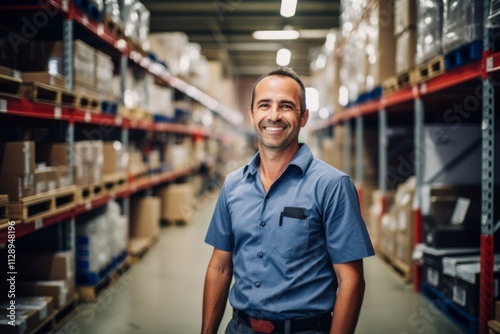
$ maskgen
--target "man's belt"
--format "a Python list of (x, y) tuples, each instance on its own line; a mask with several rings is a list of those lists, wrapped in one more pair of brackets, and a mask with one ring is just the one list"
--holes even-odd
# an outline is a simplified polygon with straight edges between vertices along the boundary
[[(316, 316), (290, 319), (290, 333), (295, 333), (316, 330), (329, 330), (332, 318), (330, 313), (327, 313)], [(255, 331), (265, 333), (285, 333), (285, 320), (268, 320), (253, 318), (243, 311), (235, 310), (235, 313), (240, 321), (245, 325), (251, 328)]]

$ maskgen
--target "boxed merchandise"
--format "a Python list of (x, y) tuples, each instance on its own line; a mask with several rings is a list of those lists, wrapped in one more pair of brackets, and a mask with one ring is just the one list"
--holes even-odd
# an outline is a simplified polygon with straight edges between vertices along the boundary
[(466, 229), (460, 226), (434, 226), (424, 223), (423, 230), (423, 237), (425, 245), (435, 248), (442, 248), (479, 247), (480, 241), (480, 226), (476, 229)]
[(396, 232), (395, 244), (394, 256), (396, 259), (409, 266), (412, 264), (413, 243), (413, 239), (404, 234)]
[(415, 60), (417, 65), (423, 64), (424, 63), (443, 53), (442, 48), (443, 4), (443, 0), (417, 0), (417, 51)]
[(37, 194), (36, 193), (34, 177), (34, 174), (30, 174), (26, 175), (0, 175), (0, 194), (6, 194), (9, 196), (9, 200), (16, 201), (22, 198)]
[(37, 145), (36, 150), (36, 162), (44, 163), (48, 166), (69, 166), (68, 155), (68, 149), (66, 143), (52, 143), (50, 144), (41, 144)]
[(56, 73), (44, 72), (22, 72), (22, 80), (26, 82), (38, 82), (65, 89), (66, 85), (66, 81), (64, 76)]
[(111, 250), (110, 229), (110, 222), (105, 214), (101, 214), (93, 216), (87, 215), (78, 217), (77, 228), (76, 247), (77, 251), (76, 256), (76, 262), (77, 274), (84, 273), (96, 273), (111, 263), (112, 259)]
[(395, 257), (396, 243), (396, 234), (397, 228), (396, 221), (394, 215), (390, 213), (385, 213), (382, 217), (380, 221), (381, 226), (380, 231), (381, 231), (380, 236), (380, 244), (379, 246), (382, 253), (391, 258)]
[(74, 278), (74, 253), (71, 251), (63, 251), (59, 252), (16, 252), (16, 267), (19, 279), (24, 280), (68, 280)]
[(104, 3), (104, 11), (107, 18), (108, 19), (113, 22), (119, 25), (120, 26), (122, 26), (121, 16), (119, 2), (118, 0), (105, 0)]
[(443, 51), (446, 53), (469, 43), (476, 41), (481, 41), (483, 38), (483, 16), (484, 11), (483, 8), (484, 0), (445, 0), (444, 3), (443, 26)]
[(187, 223), (192, 213), (193, 194), (194, 190), (191, 183), (183, 183), (179, 184), (171, 184), (159, 190), (158, 194), (161, 199), (161, 219), (170, 222), (175, 222), (180, 221)]
[(416, 46), (417, 33), (415, 29), (408, 29), (403, 32), (398, 36), (396, 38), (396, 51), (395, 55), (396, 59), (395, 72), (399, 74), (405, 73), (412, 69), (415, 65), (415, 57), (417, 45)]
[[(43, 321), (48, 317), (51, 316), (54, 309), (52, 297), (39, 297), (18, 297), (15, 299), (15, 303), (16, 310), (31, 311), (35, 312), (34, 318), (38, 324)], [(4, 311), (8, 308), (10, 303), (8, 301), (0, 302), (0, 310)]]
[[(456, 266), (456, 278), (453, 290), (453, 302), (461, 306), (465, 311), (471, 315), (476, 316), (479, 314), (480, 279), (480, 265), (479, 261), (474, 263), (461, 264)], [(493, 271), (494, 271), (493, 290), (493, 298), (498, 301), (499, 295), (500, 265), (500, 262), (495, 261)]]
[(67, 166), (51, 166), (49, 167), (45, 167), (44, 169), (46, 173), (47, 181), (47, 189), (52, 190), (57, 189), (68, 186), (73, 184), (72, 180), (71, 169)]
[(14, 319), (15, 326), (9, 324), (10, 320), (8, 316), (10, 311), (5, 308), (0, 309), (0, 331), (5, 334), (19, 334), (30, 333), (35, 330), (39, 323), (39, 317), (37, 311), (32, 309), (18, 309), (16, 304), (15, 317), (15, 321)]
[(35, 145), (34, 141), (21, 141), (17, 142), (6, 142), (0, 143), (0, 174), (5, 175), (5, 174), (20, 175), (29, 175), (34, 173), (35, 169)]
[(155, 237), (160, 232), (160, 218), (161, 202), (159, 197), (145, 197), (143, 198), (132, 200), (130, 214), (130, 236), (133, 238), (141, 238), (145, 237), (148, 238)]
[(112, 58), (108, 55), (100, 51), (95, 50), (95, 87), (97, 92), (108, 100), (115, 100), (114, 93), (113, 85), (114, 77), (114, 66)]
[(127, 171), (129, 161), (128, 154), (125, 150), (121, 142), (117, 141), (110, 141), (108, 142), (103, 142), (103, 155), (102, 174), (126, 173)]
[(407, 30), (414, 29), (416, 26), (416, 16), (417, 9), (416, 0), (395, 0), (394, 5), (394, 9), (395, 13), (394, 16), (395, 20), (394, 27), (394, 34), (399, 35)]
[(44, 169), (36, 168), (35, 171), (34, 176), (34, 180), (35, 194), (40, 194), (45, 192), (48, 191), (47, 182), (47, 175), (45, 170)]
[(53, 281), (22, 281), (16, 282), (16, 296), (50, 296), (53, 300), (55, 309), (59, 309), (64, 306), (75, 296), (75, 288), (73, 283), (66, 280), (55, 280)]

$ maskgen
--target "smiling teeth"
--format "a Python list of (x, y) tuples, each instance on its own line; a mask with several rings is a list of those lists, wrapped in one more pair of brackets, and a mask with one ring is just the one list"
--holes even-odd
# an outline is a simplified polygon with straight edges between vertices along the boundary
[(284, 128), (280, 127), (268, 127), (265, 129), (273, 131), (279, 130), (281, 130)]

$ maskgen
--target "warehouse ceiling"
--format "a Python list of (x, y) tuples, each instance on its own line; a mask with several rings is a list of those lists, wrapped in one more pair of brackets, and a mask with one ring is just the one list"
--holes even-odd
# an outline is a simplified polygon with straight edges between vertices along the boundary
[[(289, 65), (301, 75), (309, 76), (310, 53), (324, 44), (327, 31), (333, 28), (338, 28), (340, 17), (340, 0), (299, 0), (296, 9), (296, 13), (293, 17), (287, 18), (280, 16), (281, 0), (262, 0), (258, 1), (242, 0), (215, 0), (207, 1), (185, 0), (181, 1), (149, 0), (141, 0), (151, 12), (151, 22), (150, 27), (151, 33), (166, 32), (184, 32), (189, 36), (189, 41), (200, 44), (202, 53), (208, 60), (222, 60), (225, 65), (228, 74), (244, 76), (254, 76), (262, 74), (276, 66), (276, 54), (279, 49), (286, 47), (293, 53)], [(252, 32), (259, 30), (281, 30), (290, 28), (300, 31), (301, 35), (300, 39), (284, 41), (265, 41), (253, 39)]]

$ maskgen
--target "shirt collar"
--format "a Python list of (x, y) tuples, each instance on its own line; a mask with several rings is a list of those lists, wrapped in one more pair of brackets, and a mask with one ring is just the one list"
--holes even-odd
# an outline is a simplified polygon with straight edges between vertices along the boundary
[[(313, 155), (309, 148), (306, 144), (300, 143), (299, 145), (299, 149), (294, 156), (290, 162), (288, 166), (292, 165), (298, 167), (301, 171), (303, 175), (313, 159)], [(243, 173), (247, 175), (255, 175), (259, 169), (260, 161), (260, 155), (258, 151), (244, 168)]]

